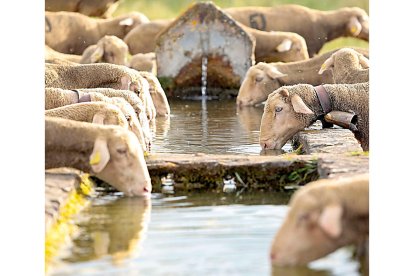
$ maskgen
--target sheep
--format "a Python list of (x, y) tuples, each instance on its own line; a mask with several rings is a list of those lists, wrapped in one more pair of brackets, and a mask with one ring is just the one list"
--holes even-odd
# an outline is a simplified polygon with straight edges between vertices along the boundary
[(305, 38), (310, 58), (318, 53), (325, 43), (334, 39), (344, 36), (349, 36), (369, 41), (369, 18), (367, 14), (363, 9), (356, 7), (346, 7), (331, 11), (323, 11), (311, 9), (303, 6), (289, 4), (291, 5), (279, 5), (272, 7), (237, 7), (224, 9), (224, 11), (237, 21), (247, 26), (264, 31), (280, 31), (297, 33)]
[(369, 173), (358, 175), (313, 181), (296, 191), (289, 202), (290, 210), (281, 227), (273, 239), (271, 248), (270, 257), (273, 264), (279, 266), (291, 266), (304, 265), (311, 261), (318, 259), (332, 252), (341, 247), (352, 244), (361, 245), (367, 243), (369, 232)]
[(145, 53), (154, 52), (156, 43), (156, 39), (157, 35), (173, 21), (172, 19), (165, 19), (161, 20), (154, 20), (150, 22), (143, 23), (134, 28), (125, 36), (123, 40), (128, 46), (130, 53), (133, 55), (140, 53)]
[(148, 53), (144, 53), (146, 54), (140, 53), (136, 54), (131, 57), (127, 66), (138, 71), (144, 71), (152, 73), (156, 76), (156, 69), (155, 54), (154, 52), (150, 52)]
[(89, 16), (99, 17), (106, 18), (110, 18), (112, 14), (118, 6), (120, 0), (45, 0), (45, 10), (54, 12), (59, 11), (64, 11), (77, 12)]
[[(52, 64), (46, 64), (45, 79), (45, 87), (53, 87), (65, 89), (91, 88), (104, 87), (125, 90), (130, 90), (138, 94), (140, 94), (144, 88), (145, 82), (145, 79), (138, 75), (136, 71), (125, 66), (103, 63), (99, 64), (83, 64), (71, 66)], [(147, 90), (149, 89), (145, 86)]]
[(170, 107), (165, 93), (158, 80), (153, 74), (146, 72), (139, 72), (141, 76), (142, 76), (148, 81), (149, 85), (149, 91), (154, 105), (156, 110), (156, 114), (160, 116), (169, 116), (170, 114)]
[(115, 36), (106, 35), (99, 40), (97, 44), (88, 46), (84, 51), (81, 59), (79, 63), (83, 64), (103, 62), (108, 63), (120, 65), (127, 65), (128, 47), (123, 40)]
[(240, 24), (244, 30), (254, 36), (256, 41), (255, 54), (255, 58), (256, 62), (291, 62), (309, 59), (306, 42), (304, 38), (296, 33), (288, 32), (271, 31), (271, 32), (262, 31), (247, 27)]
[(46, 44), (55, 50), (64, 53), (81, 55), (85, 49), (89, 46), (97, 43), (99, 39), (100, 39), (106, 35), (113, 35), (123, 39), (128, 32), (134, 27), (142, 23), (149, 22), (148, 18), (144, 14), (137, 12), (130, 13), (111, 19), (97, 19), (73, 12), (50, 12), (46, 11), (45, 14), (46, 25), (45, 34), (45, 40)]
[[(142, 128), (134, 112), (125, 108), (125, 103), (116, 105), (103, 102), (85, 102), (76, 104), (68, 105), (48, 110), (45, 111), (45, 116), (57, 117), (79, 121), (109, 125), (118, 125), (131, 131), (136, 135), (142, 147), (143, 151), (147, 151), (147, 145)], [(117, 106), (120, 106), (124, 109), (122, 110)]]
[[(123, 91), (100, 89), (69, 90), (65, 90), (58, 88), (45, 88), (45, 109), (47, 110), (68, 105), (76, 104), (80, 102), (93, 102), (102, 101), (107, 103), (116, 105), (123, 113), (127, 119), (128, 122), (134, 129), (141, 128), (143, 133), (146, 149), (149, 150), (151, 145), (152, 137), (150, 130), (150, 126), (142, 103), (138, 96), (132, 92), (128, 91)], [(123, 98), (115, 97), (127, 94), (124, 92), (129, 92), (134, 96), (128, 95), (128, 97), (135, 105), (131, 105), (128, 101)]]
[[(240, 24), (240, 26), (247, 32), (254, 36), (256, 40), (255, 57), (257, 61), (283, 61), (287, 62), (308, 59), (307, 48), (304, 38), (297, 34), (290, 32), (267, 32), (254, 29)], [(173, 22), (173, 18), (169, 20), (156, 20), (148, 23), (142, 24), (134, 28), (124, 39), (129, 48), (131, 54), (155, 52), (156, 39), (160, 32)]]
[(81, 59), (81, 56), (61, 53), (50, 48), (49, 46), (45, 45), (45, 62), (48, 63), (58, 64), (65, 65), (75, 65), (79, 63)]
[[(260, 144), (263, 149), (281, 149), (283, 145), (299, 131), (311, 125), (319, 118), (325, 114), (317, 95), (314, 86), (307, 84), (298, 84), (291, 86), (285, 86), (278, 89), (269, 95), (265, 105), (260, 128)], [(369, 82), (364, 83), (350, 84), (329, 84), (323, 85), (330, 100), (332, 110), (348, 112), (354, 112), (357, 117), (357, 130), (353, 130), (355, 136), (359, 141), (364, 151), (369, 150)]]
[[(333, 83), (332, 71), (326, 71), (321, 75), (317, 73), (324, 61), (330, 57), (335, 52), (339, 50), (336, 49), (312, 58), (308, 60), (286, 63), (279, 62), (275, 63), (259, 63), (249, 68), (243, 80), (238, 93), (237, 100), (237, 105), (242, 106), (258, 104), (266, 100), (268, 95), (275, 90), (284, 85), (290, 85), (304, 83), (315, 85), (318, 85), (326, 83)], [(368, 57), (368, 51), (360, 48), (354, 48), (354, 49)]]
[(320, 69), (319, 74), (323, 74), (327, 70), (331, 69), (333, 77), (334, 83), (338, 84), (343, 83), (360, 83), (369, 81), (369, 60), (363, 55), (350, 48), (342, 48), (333, 54), (323, 63)]
[(137, 138), (133, 133), (119, 126), (111, 126), (81, 122), (60, 118), (56, 118), (45, 116), (45, 169), (64, 167), (72, 167), (93, 175), (111, 185), (128, 196), (144, 196), (149, 197), (151, 190), (151, 180), (141, 147)]

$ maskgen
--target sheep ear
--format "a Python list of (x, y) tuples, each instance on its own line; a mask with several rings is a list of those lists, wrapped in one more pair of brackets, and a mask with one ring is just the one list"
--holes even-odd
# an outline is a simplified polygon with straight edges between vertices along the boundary
[(289, 93), (287, 89), (281, 89), (279, 92), (279, 94), (283, 97), (287, 97), (285, 98), (289, 97), (290, 94)]
[(132, 79), (128, 76), (123, 76), (121, 79), (121, 88), (119, 89), (124, 90), (130, 90), (131, 80)]
[(362, 26), (358, 20), (354, 15), (350, 20), (347, 27), (350, 34), (355, 37), (359, 35), (362, 30)]
[(332, 56), (325, 60), (325, 61), (321, 66), (320, 70), (319, 70), (318, 74), (322, 74), (327, 70), (331, 68), (333, 68), (333, 58)]
[(92, 53), (90, 57), (90, 63), (95, 63), (99, 62), (102, 58), (104, 54), (104, 49), (102, 44), (98, 44), (95, 49)]
[(338, 238), (340, 235), (342, 231), (342, 225), (341, 221), (343, 212), (343, 208), (341, 205), (337, 204), (333, 204), (325, 207), (324, 208), (321, 213), (318, 220), (318, 223), (322, 230), (326, 233), (331, 237), (334, 238)]
[(104, 121), (105, 117), (103, 113), (97, 113), (93, 116), (93, 120), (92, 123), (104, 125)]
[(124, 19), (119, 22), (119, 25), (124, 26), (129, 26), (133, 25), (134, 21), (132, 18), (128, 17), (129, 18)]
[(314, 114), (314, 112), (305, 104), (300, 96), (296, 94), (294, 94), (291, 98), (291, 103), (292, 101), (293, 108), (296, 113), (309, 114)]
[(358, 55), (360, 64), (361, 65), (363, 69), (365, 69), (369, 68), (369, 59), (367, 59), (364, 55), (360, 54)]
[(90, 164), (93, 171), (93, 172), (98, 173), (102, 171), (110, 160), (110, 154), (108, 149), (107, 142), (104, 138), (98, 137), (95, 141), (94, 147), (89, 159), (89, 164)]
[(275, 68), (271, 66), (269, 66), (265, 69), (265, 73), (272, 79), (274, 79), (287, 76), (287, 74), (282, 73), (278, 70)]
[(276, 51), (279, 52), (285, 52), (290, 50), (292, 46), (292, 40), (288, 39), (284, 39), (276, 48)]

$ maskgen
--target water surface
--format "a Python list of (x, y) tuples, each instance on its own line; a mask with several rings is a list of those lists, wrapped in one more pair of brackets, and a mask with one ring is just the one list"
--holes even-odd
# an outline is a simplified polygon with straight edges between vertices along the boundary
[[(216, 154), (238, 154), (259, 155), (261, 151), (259, 143), (260, 125), (261, 119), (263, 112), (263, 106), (257, 107), (248, 107), (238, 108), (234, 100), (217, 100), (205, 101), (183, 100), (174, 100), (170, 101), (171, 109), (171, 118), (167, 119), (160, 117), (156, 119), (156, 133), (151, 152), (173, 153), (196, 153), (198, 152)], [(284, 152), (293, 150), (289, 142), (283, 148)]]
[[(60, 257), (51, 275), (272, 275), (272, 268), (269, 261), (268, 253), (272, 238), (281, 224), (288, 210), (287, 204), (289, 196), (285, 194), (255, 192), (237, 197), (233, 194), (205, 192), (185, 195), (164, 196), (160, 194), (154, 194), (151, 203), (139, 198), (128, 198), (112, 196), (106, 196), (95, 201), (76, 221), (79, 231), (69, 248)], [(359, 275), (358, 270), (359, 264), (351, 258), (351, 252), (346, 249), (341, 249), (333, 254), (310, 264), (308, 268), (274, 269), (273, 275)]]

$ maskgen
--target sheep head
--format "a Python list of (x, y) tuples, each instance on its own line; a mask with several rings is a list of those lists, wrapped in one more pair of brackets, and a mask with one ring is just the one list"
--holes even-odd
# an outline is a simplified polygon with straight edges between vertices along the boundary
[(145, 161), (143, 152), (137, 138), (132, 132), (126, 130), (122, 132), (114, 131), (114, 135), (110, 137), (100, 137), (96, 138), (92, 152), (89, 158), (89, 162), (93, 173), (97, 177), (110, 184), (123, 193), (128, 196), (149, 196), (151, 189), (151, 181)]
[(367, 14), (364, 10), (360, 8), (355, 7), (351, 9), (351, 16), (348, 23), (346, 27), (347, 29), (347, 34), (350, 36), (356, 37), (364, 40), (369, 41), (369, 18)]
[(286, 142), (295, 134), (306, 126), (303, 120), (301, 120), (298, 114), (315, 114), (304, 102), (300, 96), (296, 94), (291, 95), (286, 87), (282, 87), (270, 94), (264, 108), (264, 112), (262, 116), (260, 131), (260, 144), (263, 149), (281, 149)]
[(318, 74), (323, 74), (327, 70), (332, 70), (335, 77), (335, 70), (340, 70), (337, 72), (344, 72), (351, 69), (365, 69), (369, 68), (369, 60), (365, 56), (350, 48), (342, 48), (334, 53), (322, 64)]
[(266, 100), (267, 96), (273, 91), (281, 86), (279, 79), (288, 75), (281, 72), (275, 67), (265, 63), (261, 62), (256, 65), (251, 67), (248, 71), (241, 85), (237, 98), (237, 105), (242, 106), (246, 106), (258, 104)]
[(338, 242), (336, 241), (341, 235), (343, 231), (342, 219), (343, 213), (343, 206), (338, 202), (333, 202), (324, 206), (321, 203), (319, 198), (313, 194), (307, 193), (305, 189), (304, 193), (301, 191), (295, 194), (290, 204), (290, 210), (281, 227), (275, 236), (271, 246), (270, 258), (273, 265), (282, 266), (291, 266), (304, 265), (309, 262), (324, 256), (338, 248)]

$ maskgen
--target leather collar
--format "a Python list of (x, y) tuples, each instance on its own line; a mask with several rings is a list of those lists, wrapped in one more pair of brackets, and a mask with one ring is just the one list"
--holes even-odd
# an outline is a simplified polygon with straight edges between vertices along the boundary
[(332, 111), (332, 107), (330, 99), (328, 94), (326, 90), (323, 85), (318, 85), (320, 86), (315, 86), (314, 89), (316, 93), (318, 99), (324, 113), (325, 114), (326, 114)]
[(78, 96), (78, 103), (87, 102), (91, 102), (91, 98), (89, 94), (90, 93), (85, 93), (77, 90), (75, 89), (71, 90), (75, 92), (76, 92)]

